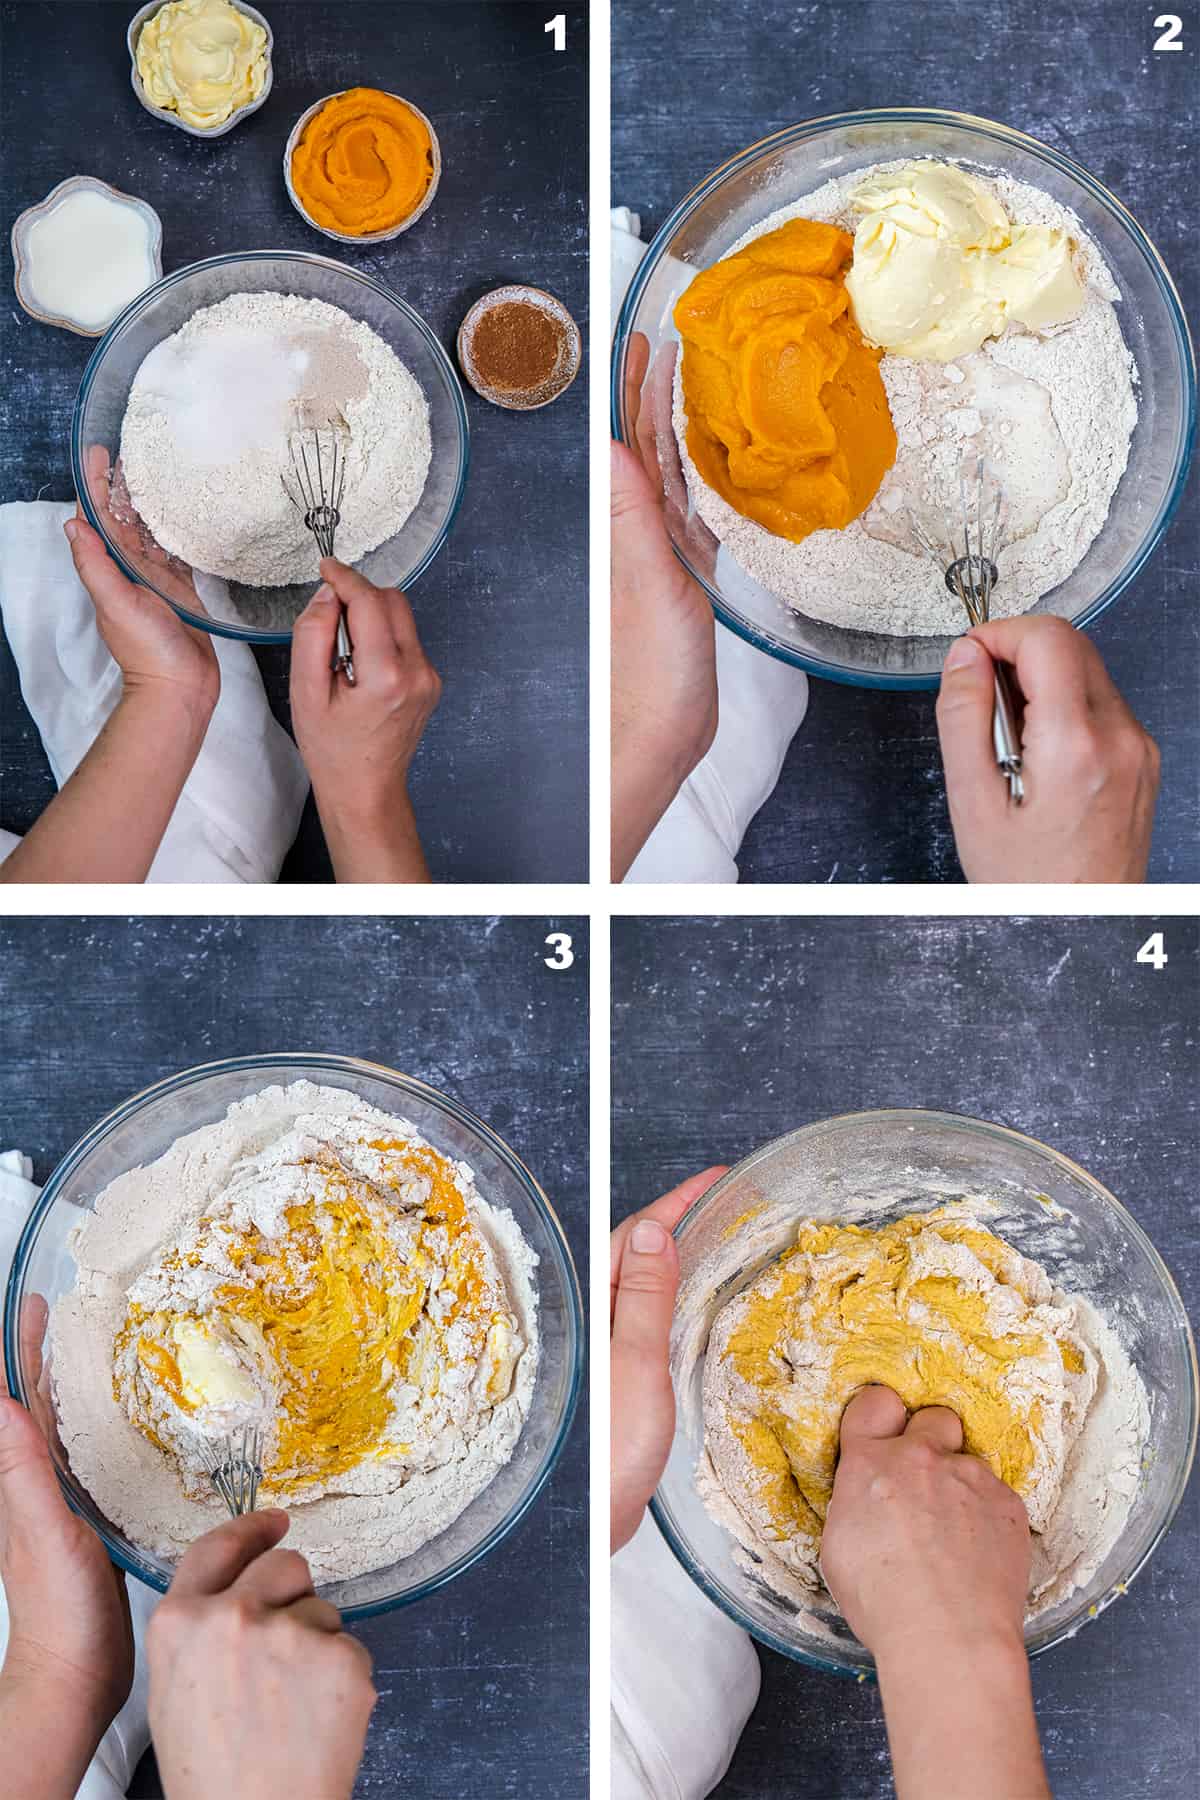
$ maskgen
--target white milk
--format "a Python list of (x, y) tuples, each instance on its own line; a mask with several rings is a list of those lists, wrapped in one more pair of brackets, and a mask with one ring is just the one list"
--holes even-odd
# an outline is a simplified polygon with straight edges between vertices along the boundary
[(28, 297), (37, 310), (63, 318), (88, 331), (104, 330), (122, 309), (157, 279), (150, 223), (139, 209), (95, 189), (78, 188), (64, 195), (50, 212), (33, 220), (27, 232), (25, 286)]

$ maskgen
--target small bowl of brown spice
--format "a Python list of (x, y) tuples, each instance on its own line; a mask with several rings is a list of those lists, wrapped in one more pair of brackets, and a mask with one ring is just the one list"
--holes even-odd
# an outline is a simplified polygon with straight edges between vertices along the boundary
[(471, 307), (459, 329), (457, 345), (459, 363), (470, 385), (488, 402), (513, 410), (535, 410), (556, 400), (574, 380), (581, 362), (581, 335), (567, 308), (551, 294), (531, 286), (512, 284), (488, 292)]

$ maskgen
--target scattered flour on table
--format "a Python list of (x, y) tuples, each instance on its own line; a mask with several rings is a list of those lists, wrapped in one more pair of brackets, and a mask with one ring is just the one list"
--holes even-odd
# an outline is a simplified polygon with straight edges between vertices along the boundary
[[(172, 1562), (225, 1512), (203, 1475), (201, 1458), (185, 1448), (189, 1422), (159, 1399), (153, 1427), (176, 1454), (164, 1454), (129, 1417), (146, 1404), (113, 1351), (132, 1295), (152, 1306), (203, 1309), (230, 1274), (212, 1243), (197, 1263), (164, 1264), (164, 1250), (193, 1241), (198, 1222), (212, 1218), (273, 1237), (290, 1207), (312, 1192), (313, 1170), (326, 1166), (390, 1211), (398, 1247), (419, 1218), (428, 1183), (395, 1180), (385, 1172), (395, 1147), (429, 1150), (413, 1125), (377, 1110), (347, 1091), (301, 1082), (266, 1089), (233, 1105), (223, 1119), (179, 1138), (159, 1159), (114, 1179), (72, 1235), (77, 1285), (57, 1302), (51, 1314), (49, 1363), (61, 1438), (73, 1471), (101, 1509), (136, 1544)], [(515, 1369), (503, 1398), (489, 1398), (478, 1366), (442, 1362), (433, 1385), (397, 1375), (391, 1393), (390, 1450), (323, 1478), (300, 1496), (284, 1496), (292, 1521), (287, 1544), (305, 1554), (318, 1580), (345, 1579), (408, 1557), (453, 1522), (511, 1459), (530, 1407), (539, 1354), (534, 1254), (510, 1212), (492, 1206), (480, 1195), (467, 1164), (451, 1164), (469, 1227), (484, 1239), (486, 1268), (515, 1320)], [(422, 1320), (443, 1318), (444, 1296), (431, 1285)]]
[[(981, 446), (1010, 501), (1010, 545), (999, 557), (1000, 579), (991, 599), (994, 617), (1025, 612), (1072, 573), (1100, 532), (1125, 468), (1136, 416), (1136, 366), (1124, 342), (1114, 306), (1121, 296), (1110, 271), (1074, 213), (1029, 184), (996, 174), (987, 178), (1014, 222), (1063, 228), (1077, 245), (1076, 264), (1087, 294), (1078, 318), (1043, 335), (1015, 328), (954, 363), (936, 364), (885, 354), (880, 366), (898, 439), (897, 460), (865, 514), (840, 531), (818, 531), (796, 545), (739, 514), (703, 481), (687, 450), (680, 364), (675, 371), (673, 423), (692, 504), (746, 574), (795, 610), (833, 625), (903, 636), (944, 635), (963, 629), (963, 607), (946, 589), (941, 573), (909, 546), (905, 510), (956, 517), (960, 510), (958, 481), (964, 455)], [(841, 176), (767, 217), (729, 248), (728, 256), (796, 217), (835, 223), (854, 233), (850, 195), (868, 176), (903, 166), (899, 159)]]
[(196, 569), (250, 586), (275, 586), (317, 580), (319, 555), (314, 540), (283, 486), (297, 487), (288, 448), (289, 432), (326, 427), (342, 419), (349, 431), (336, 554), (351, 564), (399, 531), (421, 498), (432, 456), (428, 404), (417, 380), (379, 335), (364, 323), (322, 301), (274, 292), (234, 294), (195, 313), (179, 330), (149, 351), (133, 380), (121, 433), (121, 462), (130, 499), (160, 545)]

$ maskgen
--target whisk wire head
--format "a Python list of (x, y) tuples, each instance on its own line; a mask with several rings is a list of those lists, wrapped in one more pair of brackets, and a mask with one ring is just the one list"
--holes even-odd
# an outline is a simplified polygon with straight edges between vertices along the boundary
[(314, 427), (311, 434), (313, 465), (309, 459), (309, 441), (303, 433), (293, 433), (287, 441), (299, 499), (281, 475), (282, 483), (290, 501), (303, 516), (306, 528), (312, 531), (322, 557), (332, 556), (336, 529), (340, 523), (340, 509), (346, 481), (346, 458), (336, 425), (329, 428), (329, 446), (323, 458), (320, 429)]
[[(315, 481), (310, 464), (306, 436), (300, 433), (289, 434), (288, 446), (297, 492), (293, 492), (281, 472), (281, 483), (290, 501), (303, 516), (305, 526), (313, 535), (321, 558), (332, 557), (346, 481), (346, 434), (349, 428), (340, 414), (338, 419), (329, 421), (329, 443), (327, 459), (322, 456), (321, 431), (314, 426), (311, 434), (316, 472)], [(337, 630), (337, 650), (331, 665), (333, 672), (342, 673), (350, 687), (356, 685), (353, 651), (344, 609), (339, 610)]]
[[(992, 595), (999, 578), (998, 559), (1006, 541), (1008, 514), (1003, 488), (989, 468), (982, 451), (959, 464), (959, 509), (957, 519), (944, 517), (931, 522), (908, 508), (909, 531), (914, 543), (942, 569), (946, 587), (962, 604), (972, 628), (989, 622)], [(993, 715), (993, 739), (997, 764), (1008, 782), (1011, 802), (1021, 804), (1024, 798), (1023, 763), (1011, 678), (1002, 665), (997, 665), (994, 677), (996, 699)]]
[(263, 1433), (260, 1426), (243, 1425), (239, 1432), (232, 1432), (222, 1441), (202, 1440), (201, 1451), (205, 1466), (214, 1487), (234, 1518), (254, 1510), (263, 1473), (262, 1466)]
[[(992, 592), (998, 579), (998, 557), (1003, 545), (1006, 520), (1003, 491), (988, 469), (985, 457), (981, 454), (959, 466), (959, 525), (949, 524), (948, 553), (938, 549), (910, 516), (910, 526), (920, 547), (943, 564), (946, 586), (962, 604), (973, 627), (989, 621)], [(961, 549), (957, 538), (961, 528)]]

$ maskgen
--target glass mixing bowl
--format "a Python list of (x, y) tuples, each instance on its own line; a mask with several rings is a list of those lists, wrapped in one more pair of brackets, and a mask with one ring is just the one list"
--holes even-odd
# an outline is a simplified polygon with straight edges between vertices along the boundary
[(166, 553), (134, 510), (118, 469), (120, 434), (131, 385), (144, 358), (156, 344), (179, 329), (198, 310), (238, 293), (279, 292), (327, 302), (368, 325), (388, 344), (418, 382), (429, 405), (432, 455), (426, 483), (418, 504), (400, 531), (354, 565), (377, 585), (408, 588), (425, 572), (445, 541), (464, 493), (469, 457), (468, 422), (463, 394), (454, 366), (427, 324), (413, 309), (371, 276), (317, 254), (277, 250), (213, 257), (171, 273), (132, 302), (100, 340), (84, 372), (76, 402), (71, 435), (72, 474), (87, 520), (102, 536), (110, 554), (127, 575), (153, 589), (190, 623), (215, 634), (261, 643), (285, 642), (317, 583), (265, 588), (221, 583)]
[(877, 1224), (964, 1196), (983, 1196), (1002, 1208), (988, 1223), (1022, 1253), (1042, 1263), (1057, 1284), (1090, 1300), (1116, 1332), (1145, 1384), (1150, 1406), (1150, 1428), (1140, 1488), (1120, 1537), (1088, 1583), (1026, 1625), (1026, 1646), (1032, 1656), (1069, 1637), (1128, 1588), (1168, 1529), (1188, 1480), (1197, 1434), (1197, 1364), (1186, 1314), (1171, 1276), (1143, 1229), (1113, 1195), (1070, 1159), (1011, 1129), (935, 1111), (889, 1110), (845, 1115), (803, 1127), (763, 1147), (732, 1169), (695, 1203), (676, 1228), (682, 1280), (671, 1345), (678, 1421), (669, 1460), (651, 1509), (674, 1553), (703, 1591), (741, 1626), (782, 1655), (837, 1673), (873, 1673), (873, 1659), (835, 1610), (796, 1607), (775, 1594), (734, 1559), (734, 1539), (710, 1517), (695, 1488), (695, 1473), (703, 1436), (700, 1401), (707, 1336), (716, 1312), (791, 1241), (800, 1218), (850, 1219), (863, 1196), (887, 1196), (888, 1205), (870, 1219)]
[(744, 574), (683, 497), (671, 422), (671, 370), (679, 339), (671, 318), (675, 302), (697, 273), (726, 255), (735, 241), (774, 211), (803, 197), (828, 180), (890, 158), (931, 156), (959, 160), (986, 173), (997, 168), (1044, 191), (1074, 211), (1106, 260), (1124, 297), (1116, 310), (1126, 342), (1137, 363), (1139, 412), (1125, 471), (1103, 529), (1071, 576), (1031, 610), (1058, 614), (1084, 627), (1110, 605), (1145, 564), (1165, 530), (1183, 491), (1195, 428), (1195, 360), (1179, 296), (1155, 247), (1122, 204), (1077, 163), (1025, 135), (982, 119), (939, 110), (899, 109), (836, 115), (788, 128), (750, 147), (710, 174), (682, 201), (657, 233), (628, 291), (616, 328), (612, 373), (613, 431), (641, 453), (627, 403), (630, 347), (636, 333), (649, 340), (649, 375), (642, 388), (643, 442), (652, 424), (660, 461), (675, 459), (667, 474), (669, 527), (679, 559), (707, 591), (718, 619), (756, 647), (820, 676), (854, 685), (907, 690), (936, 688), (949, 637), (902, 637), (847, 630), (796, 613)]
[[(539, 1260), (535, 1274), (541, 1347), (531, 1407), (512, 1459), (454, 1522), (414, 1554), (393, 1565), (319, 1589), (349, 1618), (363, 1617), (420, 1599), (475, 1564), (514, 1530), (546, 1482), (561, 1453), (579, 1398), (583, 1364), (582, 1305), (572, 1257), (551, 1204), (531, 1174), (493, 1131), (458, 1102), (415, 1079), (355, 1058), (287, 1053), (236, 1058), (187, 1070), (136, 1094), (93, 1127), (64, 1158), (46, 1184), (18, 1243), (5, 1298), (4, 1352), (10, 1390), (26, 1405), (47, 1393), (48, 1368), (36, 1385), (16, 1327), (25, 1298), (41, 1294), (50, 1307), (75, 1285), (75, 1266), (68, 1235), (114, 1177), (157, 1158), (181, 1135), (222, 1118), (230, 1104), (266, 1087), (304, 1079), (343, 1089), (414, 1123), (437, 1149), (471, 1164), (484, 1197), (511, 1212)], [(52, 1438), (52, 1456), (67, 1500), (101, 1537), (115, 1563), (154, 1587), (165, 1591), (173, 1566), (134, 1543), (100, 1511), (74, 1475), (61, 1445)]]

